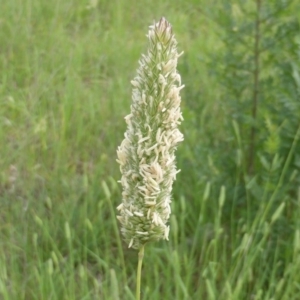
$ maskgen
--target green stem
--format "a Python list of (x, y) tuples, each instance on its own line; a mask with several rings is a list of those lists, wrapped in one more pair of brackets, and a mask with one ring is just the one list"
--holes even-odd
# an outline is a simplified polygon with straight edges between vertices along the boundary
[(138, 261), (137, 274), (137, 278), (136, 295), (136, 300), (140, 300), (141, 290), (141, 275), (142, 265), (144, 254), (144, 245), (142, 245), (139, 251), (138, 256)]
[(255, 42), (254, 49), (254, 70), (253, 74), (254, 80), (253, 94), (252, 105), (252, 114), (253, 124), (251, 128), (250, 137), (249, 156), (248, 167), (248, 171), (249, 175), (254, 174), (254, 159), (256, 139), (256, 127), (257, 113), (258, 105), (259, 89), (259, 85), (260, 77), (259, 79), (260, 71), (260, 48), (261, 20), (260, 16), (262, 0), (256, 0), (256, 13), (255, 30), (255, 34), (254, 38)]

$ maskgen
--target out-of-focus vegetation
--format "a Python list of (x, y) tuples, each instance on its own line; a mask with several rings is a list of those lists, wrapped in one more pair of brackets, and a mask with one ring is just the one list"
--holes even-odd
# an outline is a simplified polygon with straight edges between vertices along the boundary
[(126, 248), (120, 238), (115, 209), (121, 198), (120, 178), (115, 151), (122, 140), (126, 126), (123, 117), (129, 113), (131, 99), (130, 80), (134, 77), (140, 55), (146, 48), (146, 35), (149, 24), (163, 16), (172, 24), (180, 49), (184, 51), (178, 66), (185, 88), (182, 94), (182, 107), (185, 120), (181, 127), (186, 137), (177, 152), (178, 175), (173, 194), (170, 241), (147, 245), (144, 262), (142, 299), (275, 300), (299, 300), (300, 290), (300, 43), (299, 18), (300, 4), (298, 0), (282, 1), (217, 1), (146, 1), (12, 0), (1, 3), (0, 20), (0, 300), (79, 299), (133, 299), (137, 252)]

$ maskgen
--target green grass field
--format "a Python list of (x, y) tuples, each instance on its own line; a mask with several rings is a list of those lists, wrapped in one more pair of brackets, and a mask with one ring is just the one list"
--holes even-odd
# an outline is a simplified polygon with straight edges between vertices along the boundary
[[(177, 1), (57, 0), (1, 0), (0, 16), (0, 300), (58, 300), (135, 299), (137, 253), (122, 242), (116, 215), (116, 207), (121, 201), (120, 173), (116, 158), (116, 149), (121, 142), (126, 128), (124, 117), (129, 113), (131, 100), (130, 80), (134, 77), (140, 55), (146, 50), (148, 26), (163, 15), (171, 23), (181, 51), (186, 53), (180, 58), (178, 68), (185, 86), (182, 95), (182, 108), (185, 121), (180, 125), (186, 139), (177, 150), (177, 167), (181, 169), (174, 186), (169, 240), (146, 245), (142, 277), (142, 299), (263, 300), (300, 300), (300, 122), (300, 45), (298, 1), (272, 1), (262, 4), (260, 26), (257, 30), (257, 5), (261, 1), (204, 1)], [(253, 117), (250, 104), (255, 97), (255, 72), (259, 86), (257, 115)], [(254, 147), (253, 164), (249, 167), (248, 148)], [(250, 136), (251, 128), (255, 130), (255, 144)], [(255, 40), (261, 50), (255, 52)], [(254, 33), (260, 31), (259, 39)]]

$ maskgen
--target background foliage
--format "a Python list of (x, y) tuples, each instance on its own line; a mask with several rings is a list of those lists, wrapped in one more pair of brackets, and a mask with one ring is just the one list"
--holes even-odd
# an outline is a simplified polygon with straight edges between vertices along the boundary
[(300, 235), (300, 50), (299, 17), (300, 5), (297, 0), (247, 1), (132, 1), (103, 0), (79, 1), (12, 0), (1, 3), (0, 18), (0, 290), (0, 299), (8, 300), (35, 299), (133, 299), (137, 253), (122, 243), (115, 215), (121, 196), (120, 186), (116, 182), (121, 177), (116, 162), (116, 149), (122, 140), (126, 125), (123, 118), (128, 113), (131, 100), (130, 81), (134, 76), (140, 54), (145, 51), (147, 27), (164, 15), (172, 25), (181, 50), (185, 52), (178, 67), (185, 86), (182, 97), (185, 122), (180, 126), (186, 137), (177, 152), (178, 167), (182, 170), (175, 183), (172, 209), (170, 241), (147, 245), (143, 272), (142, 299), (300, 299)]

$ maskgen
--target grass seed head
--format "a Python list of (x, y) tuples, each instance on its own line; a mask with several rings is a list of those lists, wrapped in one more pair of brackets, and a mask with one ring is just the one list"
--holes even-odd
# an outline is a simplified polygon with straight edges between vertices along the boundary
[(147, 35), (149, 42), (147, 54), (142, 56), (140, 60), (137, 75), (131, 82), (133, 89), (131, 111), (129, 115), (125, 117), (127, 128), (125, 138), (117, 150), (118, 161), (122, 177), (120, 181), (123, 189), (122, 198), (122, 204), (118, 206), (119, 215), (117, 217), (121, 224), (121, 231), (125, 241), (130, 247), (138, 249), (147, 242), (162, 239), (168, 239), (169, 231), (168, 220), (171, 212), (170, 208), (172, 185), (177, 173), (175, 162), (175, 152), (177, 144), (183, 140), (183, 136), (177, 127), (183, 119), (180, 107), (180, 91), (183, 87), (180, 76), (177, 72), (177, 62), (179, 55), (177, 51), (177, 42), (172, 32), (172, 27), (164, 17), (158, 22), (151, 26)]

